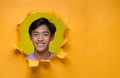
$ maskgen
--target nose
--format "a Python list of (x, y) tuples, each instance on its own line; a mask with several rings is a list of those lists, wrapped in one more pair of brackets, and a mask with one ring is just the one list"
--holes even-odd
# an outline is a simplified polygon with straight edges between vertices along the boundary
[(39, 41), (43, 41), (44, 39), (42, 35), (39, 35), (38, 38)]

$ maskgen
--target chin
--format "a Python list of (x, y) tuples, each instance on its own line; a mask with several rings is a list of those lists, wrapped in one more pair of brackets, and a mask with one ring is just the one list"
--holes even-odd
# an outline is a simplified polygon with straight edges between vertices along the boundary
[(45, 51), (43, 50), (37, 50), (37, 52), (41, 53)]
[(40, 50), (42, 49), (38, 50), (40, 49), (36, 50), (37, 52), (41, 53), (45, 51), (46, 50)]

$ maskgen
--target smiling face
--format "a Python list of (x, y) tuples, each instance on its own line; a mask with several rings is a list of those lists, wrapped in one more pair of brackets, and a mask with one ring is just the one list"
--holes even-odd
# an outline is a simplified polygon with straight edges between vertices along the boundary
[(40, 26), (34, 30), (32, 31), (31, 38), (30, 36), (32, 43), (33, 41), (34, 49), (35, 52), (40, 52), (38, 53), (43, 52), (48, 52), (49, 50), (49, 44), (50, 42), (53, 38), (53, 36), (52, 36), (50, 31), (48, 27), (46, 25), (42, 25)]

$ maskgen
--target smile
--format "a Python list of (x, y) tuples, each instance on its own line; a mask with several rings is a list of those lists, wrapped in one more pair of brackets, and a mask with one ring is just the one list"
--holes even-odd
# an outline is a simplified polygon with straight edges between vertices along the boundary
[(36, 43), (38, 47), (43, 47), (45, 43)]

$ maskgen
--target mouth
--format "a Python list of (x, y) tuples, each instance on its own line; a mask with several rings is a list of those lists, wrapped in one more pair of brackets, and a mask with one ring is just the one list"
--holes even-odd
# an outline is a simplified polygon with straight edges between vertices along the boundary
[(45, 44), (46, 43), (36, 43), (38, 47), (43, 47)]

